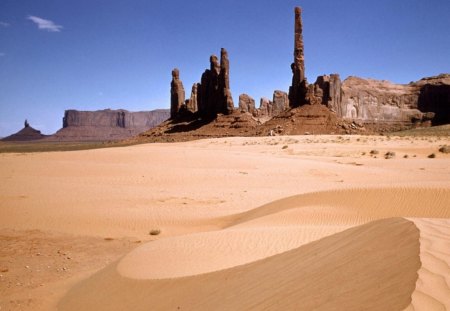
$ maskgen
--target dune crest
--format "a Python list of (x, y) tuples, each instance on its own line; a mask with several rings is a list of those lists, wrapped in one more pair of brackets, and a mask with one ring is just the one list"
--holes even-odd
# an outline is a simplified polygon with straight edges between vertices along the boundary
[(219, 223), (224, 223), (224, 230), (197, 233), (167, 238), (142, 245), (125, 256), (118, 265), (119, 273), (126, 277), (137, 279), (159, 279), (183, 277), (226, 269), (245, 264), (281, 253), (357, 225), (381, 218), (398, 217), (405, 215), (412, 217), (450, 217), (447, 204), (450, 200), (450, 189), (416, 188), (380, 188), (378, 189), (354, 189), (318, 192), (291, 197), (273, 202), (243, 213), (223, 218)]
[(190, 277), (162, 280), (134, 280), (122, 276), (116, 271), (116, 266), (112, 265), (72, 288), (59, 304), (59, 309), (64, 311), (75, 310), (153, 310), (246, 310), (250, 309), (287, 310), (388, 310), (401, 310), (409, 305), (417, 278), (417, 271), (420, 267), (419, 252), (419, 231), (413, 223), (403, 218), (393, 218), (376, 221), (344, 231), (284, 253), (245, 265), (221, 271)]
[(423, 219), (413, 218), (411, 219), (420, 230), (420, 258), (422, 265), (418, 273), (419, 277), (416, 284), (416, 288), (412, 295), (412, 303), (406, 310), (450, 310), (450, 219)]

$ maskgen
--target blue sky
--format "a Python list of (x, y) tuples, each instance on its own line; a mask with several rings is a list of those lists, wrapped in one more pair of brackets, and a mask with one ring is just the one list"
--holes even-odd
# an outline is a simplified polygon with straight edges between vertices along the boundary
[(187, 94), (209, 64), (209, 55), (220, 54), (220, 48), (225, 47), (229, 51), (231, 89), (236, 106), (239, 94), (247, 93), (258, 101), (260, 97), (271, 97), (274, 89), (287, 90), (291, 80), (290, 66), (293, 56), (293, 11), (295, 6), (301, 6), (303, 10), (306, 74), (309, 82), (314, 82), (319, 74), (339, 73), (342, 79), (352, 75), (404, 83), (450, 71), (450, 0), (411, 0), (283, 1), (264, 0), (260, 1), (225, 0), (220, 1), (142, 0), (0, 0), (0, 136), (6, 136), (21, 129), (25, 118), (36, 128), (47, 134), (53, 133), (61, 127), (64, 109), (94, 110), (109, 108), (135, 111), (169, 107), (171, 70), (178, 66)]

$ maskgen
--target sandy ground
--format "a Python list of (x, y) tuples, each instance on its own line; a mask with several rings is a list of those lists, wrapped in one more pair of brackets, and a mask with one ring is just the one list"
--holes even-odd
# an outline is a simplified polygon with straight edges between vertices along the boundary
[[(156, 309), (211, 310), (249, 309), (394, 310), (450, 310), (450, 269), (450, 156), (438, 152), (440, 145), (450, 145), (450, 138), (393, 138), (373, 136), (293, 136), (287, 137), (210, 139), (185, 143), (155, 144), (84, 151), (25, 154), (0, 154), (0, 310), (53, 310), (59, 305), (60, 310), (99, 310), (148, 309), (148, 303)], [(395, 152), (395, 157), (386, 160), (384, 156), (387, 151)], [(155, 228), (162, 232), (154, 237), (148, 233)], [(427, 158), (433, 152), (437, 158)]]

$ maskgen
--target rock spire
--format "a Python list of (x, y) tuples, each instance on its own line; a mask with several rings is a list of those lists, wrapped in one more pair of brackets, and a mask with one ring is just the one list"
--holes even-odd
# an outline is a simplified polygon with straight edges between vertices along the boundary
[(302, 12), (300, 7), (295, 7), (295, 17), (294, 28), (295, 32), (294, 39), (294, 61), (291, 65), (293, 75), (292, 80), (292, 84), (289, 90), (289, 100), (291, 107), (297, 107), (307, 103), (306, 97), (308, 88), (307, 82), (305, 77), (304, 54), (304, 48), (302, 32), (303, 24), (302, 26), (301, 12)]
[(179, 77), (179, 71), (176, 67), (172, 72), (171, 91), (171, 104), (170, 115), (172, 119), (177, 117), (178, 113), (185, 103), (185, 93), (184, 89), (183, 84)]

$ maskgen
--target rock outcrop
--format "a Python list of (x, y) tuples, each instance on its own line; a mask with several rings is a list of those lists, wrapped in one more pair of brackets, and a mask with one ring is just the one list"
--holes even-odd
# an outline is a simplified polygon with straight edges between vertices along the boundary
[(417, 88), (419, 88), (418, 107), (419, 110), (426, 113), (434, 113), (435, 115), (432, 121), (434, 125), (450, 124), (450, 74), (442, 74), (438, 76), (422, 79), (413, 84)]
[(223, 47), (221, 50), (221, 55), (220, 64), (218, 58), (214, 54), (210, 58), (210, 68), (206, 70), (201, 77), (201, 81), (198, 85), (198, 112), (200, 116), (206, 119), (214, 119), (219, 113), (226, 114), (232, 113), (234, 109), (234, 105), (229, 84), (229, 64), (228, 53)]
[(191, 113), (195, 113), (198, 109), (198, 84), (196, 83), (194, 83), (192, 87), (190, 99), (186, 101), (186, 107), (187, 111)]
[(48, 136), (47, 135), (43, 135), (40, 131), (35, 129), (31, 127), (27, 120), (25, 120), (24, 124), (24, 128), (23, 128), (19, 131), (16, 133), (2, 139), (0, 140), (5, 141), (22, 141), (20, 142), (39, 140), (44, 138)]
[(154, 127), (170, 117), (169, 110), (161, 110), (134, 112), (130, 112), (126, 110), (115, 110), (105, 109), (107, 110), (90, 111), (66, 110), (63, 120), (63, 128), (58, 131), (47, 140), (66, 141), (104, 141), (125, 139), (137, 135)]
[(171, 91), (171, 102), (170, 115), (172, 119), (176, 117), (182, 108), (185, 103), (185, 93), (184, 89), (183, 84), (179, 77), (179, 71), (176, 67), (172, 72)]
[(239, 111), (243, 113), (248, 113), (253, 114), (255, 111), (255, 101), (253, 98), (246, 94), (241, 94), (239, 97)]
[(181, 82), (179, 79), (179, 72), (175, 69), (172, 73), (173, 78), (171, 85), (171, 119), (177, 119), (184, 120), (188, 118), (194, 119), (199, 117), (205, 120), (212, 120), (219, 114), (231, 114), (234, 110), (234, 104), (231, 93), (229, 80), (230, 72), (230, 68), (228, 54), (226, 50), (222, 47), (220, 59), (215, 55), (210, 55), (210, 68), (205, 70), (201, 77), (200, 83), (195, 83), (192, 88), (191, 96), (188, 100), (184, 101), (184, 90)]
[(273, 107), (272, 115), (278, 115), (289, 108), (289, 103), (288, 94), (285, 92), (279, 90), (275, 90), (273, 94), (273, 99), (272, 103)]
[(300, 7), (295, 7), (295, 16), (294, 29), (295, 33), (294, 38), (294, 61), (291, 65), (292, 72), (293, 74), (291, 87), (289, 89), (289, 102), (292, 107), (297, 107), (308, 103), (307, 98), (308, 85), (307, 81), (305, 77), (305, 73), (304, 46), (302, 33), (303, 27), (301, 16), (301, 12), (302, 12)]
[[(231, 133), (231, 129), (242, 129), (241, 133), (249, 136), (252, 131), (257, 135), (267, 132), (267, 126), (273, 134), (328, 133), (343, 133), (352, 134), (364, 132), (382, 132), (406, 129), (413, 126), (450, 123), (450, 75), (446, 74), (421, 80), (407, 85), (395, 84), (385, 81), (350, 77), (342, 82), (339, 74), (321, 75), (312, 85), (307, 82), (305, 71), (304, 45), (302, 33), (303, 29), (301, 8), (296, 6), (294, 24), (294, 47), (292, 68), (292, 82), (288, 94), (278, 90), (274, 92), (273, 99), (261, 98), (259, 108), (255, 108), (255, 100), (246, 94), (239, 95), (239, 116), (230, 113), (234, 111), (229, 82), (229, 63), (228, 54), (225, 49), (221, 50), (220, 61), (214, 54), (210, 58), (210, 68), (203, 73), (200, 83), (193, 85), (191, 96), (184, 105), (187, 109), (181, 109), (180, 102), (173, 102), (179, 117), (187, 114), (188, 118), (179, 118), (182, 124), (171, 129), (171, 134), (183, 131), (196, 131), (201, 127), (208, 125), (210, 121), (215, 120), (211, 128), (223, 128), (226, 134)], [(246, 130), (247, 125), (252, 128)], [(163, 131), (156, 131), (161, 135)]]

